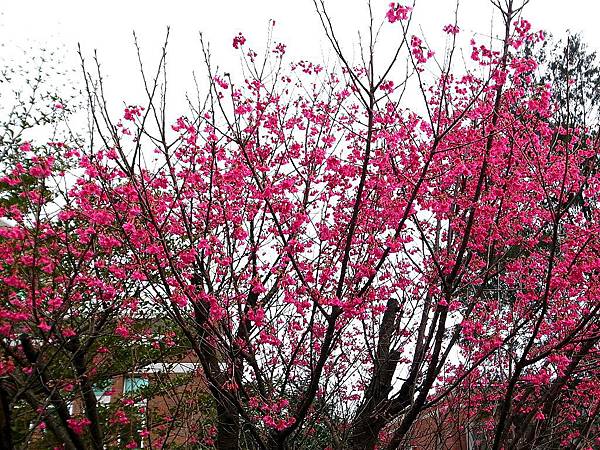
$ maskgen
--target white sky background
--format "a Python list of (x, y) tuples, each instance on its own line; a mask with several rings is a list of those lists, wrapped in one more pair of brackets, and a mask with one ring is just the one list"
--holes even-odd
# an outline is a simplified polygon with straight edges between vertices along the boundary
[[(152, 0), (102, 0), (98, 1), (70, 0), (0, 0), (0, 64), (10, 64), (26, 60), (40, 48), (63, 49), (62, 65), (76, 67), (79, 63), (74, 50), (79, 41), (87, 57), (97, 48), (107, 82), (108, 97), (113, 107), (121, 108), (124, 102), (134, 104), (142, 101), (140, 79), (132, 36), (133, 29), (137, 32), (148, 70), (155, 67), (167, 25), (171, 25), (171, 37), (168, 52), (168, 70), (172, 105), (184, 107), (183, 96), (186, 90), (192, 90), (192, 70), (201, 71), (203, 66), (198, 34), (201, 30), (211, 45), (214, 63), (224, 72), (239, 73), (238, 55), (232, 47), (232, 38), (241, 30), (252, 47), (259, 50), (265, 40), (269, 19), (277, 20), (273, 40), (285, 43), (288, 49), (288, 61), (306, 59), (319, 62), (332, 57), (311, 0), (173, 0), (169, 2)], [(600, 3), (595, 0), (531, 0), (524, 13), (535, 29), (543, 29), (560, 37), (568, 27), (572, 32), (582, 31), (586, 42), (593, 48), (600, 50)], [(417, 27), (421, 25), (430, 43), (439, 53), (443, 51), (445, 35), (440, 28), (453, 21), (456, 0), (417, 0), (413, 30), (413, 34), (421, 34)], [(357, 42), (356, 29), (366, 24), (366, 0), (327, 0), (329, 11), (341, 38), (352, 55), (352, 45)], [(488, 0), (461, 0), (458, 21), (463, 39), (469, 39), (477, 32), (480, 38), (489, 35), (494, 12)], [(372, 0), (376, 12), (382, 20), (390, 0)], [(381, 46), (391, 48), (394, 42), (393, 34)], [(398, 24), (388, 24), (389, 31), (399, 33)], [(186, 111), (174, 112), (172, 106), (171, 114), (180, 115)], [(500, 22), (496, 20), (494, 28), (500, 30)]]

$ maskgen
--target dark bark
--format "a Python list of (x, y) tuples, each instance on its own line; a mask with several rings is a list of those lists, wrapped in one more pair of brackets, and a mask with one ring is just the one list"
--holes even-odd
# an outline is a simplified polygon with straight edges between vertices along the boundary
[(85, 356), (82, 350), (77, 350), (73, 357), (73, 363), (77, 373), (82, 394), (86, 417), (91, 421), (89, 428), (92, 441), (92, 447), (96, 450), (102, 450), (104, 440), (97, 408), (97, 400), (91, 383), (87, 375), (86, 371)]
[[(35, 379), (35, 383), (37, 387), (49, 400), (60, 420), (55, 422), (52, 414), (47, 414), (45, 420), (53, 433), (66, 444), (68, 449), (71, 444), (73, 449), (84, 449), (85, 447), (81, 439), (69, 426), (68, 421), (71, 417), (67, 405), (60, 395), (56, 390), (47, 388), (49, 385), (48, 380), (43, 368), (39, 363), (39, 353), (35, 348), (29, 335), (24, 333), (20, 335), (20, 340), (23, 351), (29, 363), (35, 368), (32, 375)], [(24, 393), (28, 402), (34, 410), (44, 403), (36, 398), (28, 389)]]
[[(73, 437), (74, 433), (62, 422), (61, 418), (57, 417), (53, 414), (45, 412), (42, 417), (48, 428), (63, 445), (66, 450), (86, 450), (80, 439), (75, 434), (75, 440)], [(27, 389), (23, 394), (23, 396), (31, 408), (37, 408), (42, 402)]]
[(11, 417), (10, 398), (9, 394), (5, 388), (4, 383), (0, 381), (0, 450), (10, 450), (13, 448), (13, 444), (11, 424)]
[(230, 404), (229, 400), (223, 398), (218, 399), (217, 412), (217, 430), (216, 447), (220, 450), (235, 450), (239, 449), (240, 421), (239, 416), (234, 405)]
[(396, 350), (391, 350), (391, 340), (394, 334), (396, 320), (399, 310), (398, 300), (392, 298), (388, 300), (387, 306), (382, 321), (376, 355), (374, 374), (365, 393), (365, 399), (359, 410), (360, 412), (354, 422), (348, 442), (348, 449), (373, 449), (377, 443), (379, 434), (388, 421), (386, 417), (388, 402), (388, 395), (392, 388), (393, 375), (395, 371), (401, 354)]
[[(226, 394), (222, 387), (226, 381), (226, 374), (219, 367), (218, 351), (212, 343), (206, 325), (210, 306), (205, 301), (193, 303), (196, 329), (198, 336), (197, 354), (202, 364), (205, 374), (209, 380), (209, 389), (216, 402), (217, 418), (217, 427), (216, 448), (220, 450), (233, 450), (239, 448), (240, 434), (240, 418), (238, 408)], [(196, 286), (200, 288), (201, 280), (198, 276), (193, 281)]]
[(378, 442), (378, 435), (385, 425), (387, 421), (382, 418), (372, 418), (367, 414), (363, 414), (353, 426), (351, 435), (348, 442), (348, 449), (355, 450), (373, 450)]

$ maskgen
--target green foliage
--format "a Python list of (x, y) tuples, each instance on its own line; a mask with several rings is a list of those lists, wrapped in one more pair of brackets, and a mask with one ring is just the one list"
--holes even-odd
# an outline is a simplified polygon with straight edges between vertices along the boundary
[(540, 65), (538, 82), (551, 84), (553, 88), (553, 96), (558, 106), (557, 121), (565, 126), (587, 126), (592, 127), (598, 124), (600, 99), (600, 63), (597, 53), (591, 49), (580, 33), (558, 40), (549, 37), (539, 49), (528, 47), (526, 53), (535, 57)]

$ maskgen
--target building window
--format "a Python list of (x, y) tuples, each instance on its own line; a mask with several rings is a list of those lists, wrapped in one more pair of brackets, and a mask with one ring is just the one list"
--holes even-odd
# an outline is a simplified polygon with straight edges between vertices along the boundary
[(106, 380), (106, 381), (93, 385), (93, 390), (98, 404), (109, 404), (111, 400), (111, 395), (112, 380)]
[(138, 391), (147, 387), (148, 385), (148, 380), (144, 378), (136, 377), (127, 377), (124, 381), (123, 393), (124, 395), (137, 393)]

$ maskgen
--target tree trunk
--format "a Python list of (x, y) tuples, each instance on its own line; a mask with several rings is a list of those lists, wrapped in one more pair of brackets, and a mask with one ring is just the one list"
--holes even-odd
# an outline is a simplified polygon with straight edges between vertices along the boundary
[(217, 412), (217, 417), (218, 421), (217, 426), (217, 431), (216, 448), (219, 450), (235, 450), (239, 449), (239, 445), (240, 423), (239, 416), (228, 400), (224, 398), (218, 399)]
[(2, 383), (0, 381), (0, 450), (11, 450), (13, 447), (11, 423), (11, 412), (9, 402), (9, 397)]
[(353, 427), (352, 432), (349, 438), (347, 448), (350, 450), (373, 450), (378, 442), (378, 437), (380, 432), (385, 424), (383, 420), (369, 420), (366, 418), (356, 423)]

